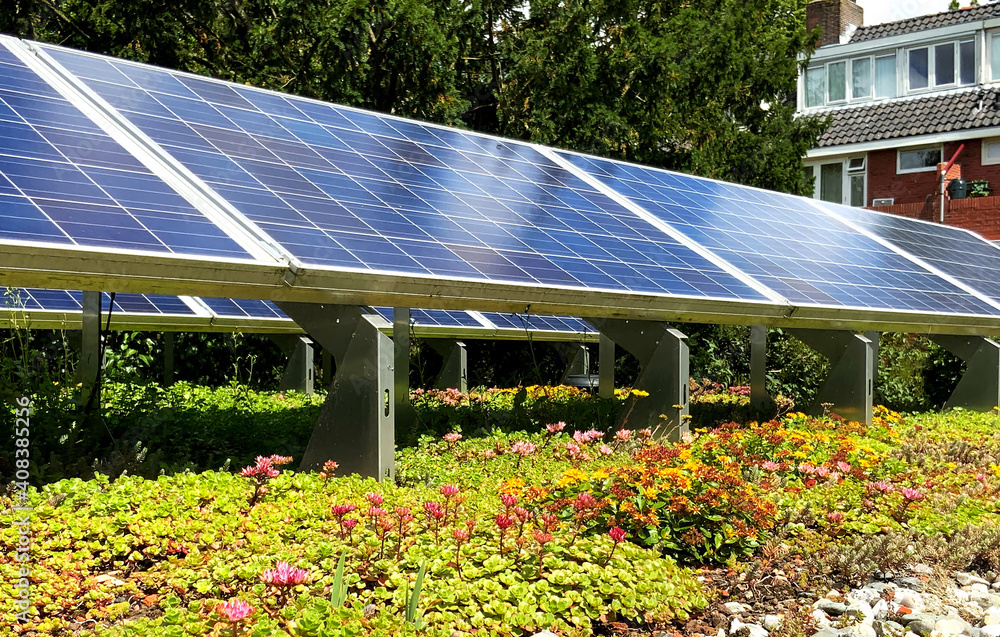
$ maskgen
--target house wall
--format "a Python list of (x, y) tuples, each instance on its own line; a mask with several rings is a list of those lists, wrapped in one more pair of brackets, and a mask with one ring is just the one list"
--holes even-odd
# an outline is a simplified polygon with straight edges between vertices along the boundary
[[(897, 155), (896, 149), (873, 151), (868, 154), (868, 188), (867, 197), (869, 205), (874, 198), (894, 198), (896, 204), (924, 204), (928, 196), (937, 196), (938, 186), (938, 179), (936, 171), (896, 174)], [(1000, 164), (982, 166), (981, 139), (975, 139), (962, 142), (944, 143), (943, 159), (947, 162), (963, 142), (966, 146), (955, 162), (961, 167), (961, 175), (966, 181), (975, 180), (986, 180), (990, 182), (990, 188), (995, 192), (1000, 193)]]
[[(1000, 195), (988, 197), (946, 200), (944, 221), (946, 225), (961, 227), (978, 233), (987, 239), (995, 241), (1000, 240)], [(938, 210), (939, 198), (935, 197), (931, 201), (925, 204), (912, 203), (881, 207), (873, 207), (870, 209), (896, 215), (936, 222), (940, 219)]]

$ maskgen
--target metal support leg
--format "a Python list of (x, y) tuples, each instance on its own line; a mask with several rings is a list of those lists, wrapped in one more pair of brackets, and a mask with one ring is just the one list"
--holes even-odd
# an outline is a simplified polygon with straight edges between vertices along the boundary
[(831, 366), (830, 373), (809, 412), (817, 415), (823, 413), (823, 403), (832, 403), (832, 411), (845, 419), (872, 424), (873, 370), (873, 343), (869, 338), (849, 331), (802, 329), (789, 329), (788, 332), (830, 360)]
[(428, 339), (427, 343), (443, 357), (442, 367), (435, 381), (434, 386), (439, 389), (455, 388), (465, 394), (468, 390), (468, 367), (467, 348), (464, 342), (448, 339)]
[(598, 395), (602, 398), (613, 398), (615, 386), (614, 374), (615, 358), (615, 342), (601, 333), (599, 343), (599, 380)]
[[(101, 292), (83, 291), (83, 306), (81, 348), (80, 364), (77, 370), (77, 382), (81, 384), (80, 405), (87, 405), (95, 388), (99, 368), (101, 364), (100, 357), (100, 326)], [(94, 395), (92, 404), (93, 408), (99, 407), (100, 395)]]
[(555, 347), (566, 362), (566, 369), (560, 381), (561, 384), (594, 389), (589, 371), (590, 367), (590, 355), (586, 344), (580, 343), (554, 343)]
[(969, 410), (987, 412), (1000, 405), (1000, 344), (991, 339), (977, 336), (964, 336), (930, 335), (930, 339), (966, 362), (966, 371), (945, 405), (946, 408), (961, 407)]
[(288, 358), (288, 363), (279, 385), (279, 389), (299, 391), (312, 396), (314, 389), (314, 354), (312, 341), (306, 337), (291, 335), (272, 335), (271, 339), (280, 346)]
[(751, 405), (757, 409), (764, 409), (769, 400), (766, 388), (766, 349), (767, 327), (755, 325), (751, 327)]
[(877, 380), (879, 361), (880, 333), (876, 331), (865, 331), (864, 336), (871, 341), (872, 355), (872, 378)]
[(393, 347), (394, 361), (393, 365), (394, 385), (394, 406), (395, 410), (394, 427), (403, 432), (412, 432), (416, 417), (410, 401), (409, 379), (410, 365), (410, 308), (394, 307), (393, 312)]
[(357, 473), (366, 477), (375, 477), (381, 480), (394, 478), (394, 347), (392, 341), (369, 322), (359, 307), (334, 305), (282, 302), (279, 307), (328, 351), (336, 362), (335, 375), (300, 467), (304, 470), (317, 470), (328, 460), (338, 461), (342, 474)]
[(659, 435), (675, 441), (689, 431), (688, 417), (689, 411), (689, 353), (685, 335), (663, 323), (648, 321), (631, 321), (610, 319), (590, 320), (600, 332), (622, 346), (639, 359), (641, 369), (634, 388), (648, 392), (648, 396), (626, 404), (620, 420), (621, 425), (633, 429), (649, 428), (654, 429), (660, 428)]
[(164, 346), (164, 386), (171, 386), (174, 381), (174, 356), (175, 334), (172, 332), (163, 332)]

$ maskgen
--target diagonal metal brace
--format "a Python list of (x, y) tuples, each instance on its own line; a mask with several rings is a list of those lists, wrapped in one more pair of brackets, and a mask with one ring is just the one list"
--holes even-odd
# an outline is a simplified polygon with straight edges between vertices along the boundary
[(633, 388), (647, 392), (648, 396), (626, 404), (619, 419), (619, 425), (632, 429), (659, 429), (658, 435), (674, 442), (689, 431), (689, 352), (686, 335), (662, 322), (635, 320), (603, 319), (588, 319), (602, 334), (638, 358), (640, 365), (640, 372)]
[(846, 419), (871, 425), (874, 375), (874, 344), (871, 338), (849, 331), (794, 328), (786, 331), (828, 359), (831, 365), (830, 372), (809, 412), (815, 415), (823, 414), (823, 403), (831, 403), (833, 412)]
[(285, 302), (278, 302), (279, 307), (332, 355), (336, 364), (336, 372), (300, 466), (301, 470), (318, 470), (329, 459), (339, 463), (341, 472), (346, 475), (354, 473), (383, 480), (394, 478), (394, 346), (392, 341), (369, 322), (361, 308), (354, 306)]
[(966, 362), (966, 370), (946, 404), (945, 408), (961, 407), (969, 410), (987, 412), (1000, 405), (1000, 344), (986, 337), (972, 336), (930, 335), (931, 340)]

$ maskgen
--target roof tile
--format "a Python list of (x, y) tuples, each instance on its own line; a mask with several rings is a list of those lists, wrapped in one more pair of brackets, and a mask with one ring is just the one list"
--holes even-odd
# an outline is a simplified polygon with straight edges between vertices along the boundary
[(859, 27), (851, 37), (850, 43), (863, 42), (898, 35), (908, 34), (931, 29), (965, 23), (1000, 16), (1000, 4), (992, 4), (922, 16), (891, 22)]

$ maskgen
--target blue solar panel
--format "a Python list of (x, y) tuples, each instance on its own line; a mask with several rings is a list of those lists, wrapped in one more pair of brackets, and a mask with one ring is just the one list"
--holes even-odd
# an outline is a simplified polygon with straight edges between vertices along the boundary
[(628, 164), (562, 152), (561, 156), (744, 272), (796, 304), (987, 315), (998, 314), (993, 307), (834, 218), (807, 199)]
[(45, 50), (137, 126), (306, 265), (490, 281), (739, 300), (769, 301), (763, 293), (663, 232), (529, 146), (378, 115), (48, 46)]
[(0, 239), (51, 242), (103, 248), (182, 253), (201, 256), (250, 257), (234, 241), (149, 170), (0, 44), (0, 76), (5, 80), (0, 92), (0, 199)]
[[(4, 306), (11, 309), (20, 308), (27, 310), (36, 310), (70, 312), (82, 312), (82, 292), (75, 291), (30, 288), (10, 289), (5, 296)], [(196, 316), (195, 312), (176, 296), (162, 295), (147, 295), (132, 293), (116, 293), (113, 314), (144, 314), (170, 316)], [(111, 307), (111, 298), (109, 294), (103, 293), (101, 311), (106, 315)]]
[[(464, 311), (442, 310), (430, 310), (410, 308), (410, 322), (413, 327), (449, 327), (458, 328), (462, 327), (469, 328), (483, 328), (484, 326), (470, 314)], [(372, 310), (390, 322), (393, 321), (393, 307), (371, 307)]]
[(217, 316), (227, 318), (289, 319), (273, 302), (261, 300), (249, 300), (201, 297), (201, 299)]
[(978, 235), (963, 229), (861, 209), (823, 203), (822, 205), (833, 213), (916, 256), (933, 267), (1000, 303), (1000, 248)]
[(596, 334), (597, 330), (584, 320), (576, 317), (532, 315), (516, 313), (511, 314), (487, 312), (482, 315), (499, 328), (510, 329), (540, 331), (567, 332)]

